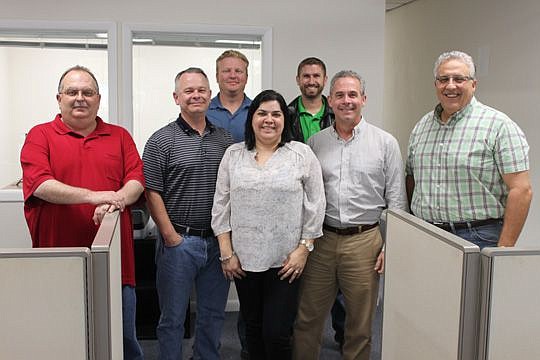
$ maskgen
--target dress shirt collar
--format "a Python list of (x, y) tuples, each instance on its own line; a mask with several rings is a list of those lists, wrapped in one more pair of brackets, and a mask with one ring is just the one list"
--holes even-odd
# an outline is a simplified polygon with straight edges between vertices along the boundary
[(438, 122), (444, 126), (453, 125), (462, 119), (468, 116), (472, 111), (477, 102), (476, 98), (473, 96), (470, 102), (462, 109), (458, 111), (449, 117), (448, 121), (445, 123), (441, 120), (441, 116), (443, 109), (440, 103), (435, 107), (434, 114), (434, 120)]
[(367, 123), (364, 116), (362, 115), (360, 122), (354, 127), (352, 132), (352, 136), (349, 140), (345, 140), (340, 137), (339, 134), (336, 129), (336, 125), (335, 121), (332, 126), (333, 132), (335, 136), (338, 140), (346, 141), (350, 141), (354, 139), (356, 136), (361, 134), (364, 130), (367, 125)]

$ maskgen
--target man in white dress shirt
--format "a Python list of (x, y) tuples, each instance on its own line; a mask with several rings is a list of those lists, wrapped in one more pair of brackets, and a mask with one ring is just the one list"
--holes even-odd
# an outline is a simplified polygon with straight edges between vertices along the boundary
[(324, 323), (338, 290), (342, 290), (345, 300), (346, 316), (343, 350), (343, 358), (369, 360), (371, 346), (371, 324), (376, 302), (379, 275), (384, 267), (383, 241), (379, 229), (379, 221), (382, 211), (386, 208), (406, 209), (407, 205), (404, 185), (404, 172), (398, 143), (392, 135), (366, 122), (361, 113), (366, 101), (364, 80), (354, 71), (340, 71), (332, 78), (328, 102), (335, 114), (335, 124), (312, 136), (309, 143), (321, 164), (327, 202), (323, 237), (317, 240), (315, 249), (309, 258), (304, 271), (300, 294), (299, 308), (294, 336), (294, 359), (318, 359)]

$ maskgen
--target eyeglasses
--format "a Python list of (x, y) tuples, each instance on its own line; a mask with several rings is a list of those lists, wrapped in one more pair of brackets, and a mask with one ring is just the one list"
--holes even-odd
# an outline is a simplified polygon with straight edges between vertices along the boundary
[(445, 85), (448, 84), (451, 80), (456, 84), (460, 85), (464, 83), (469, 80), (473, 80), (474, 79), (470, 76), (454, 75), (456, 76), (437, 76), (436, 78), (436, 82), (441, 85)]
[(70, 89), (72, 88), (68, 89), (63, 92), (62, 93), (70, 97), (75, 97), (80, 93), (81, 93), (83, 97), (87, 97), (87, 98), (95, 96), (97, 93), (98, 92), (92, 89)]

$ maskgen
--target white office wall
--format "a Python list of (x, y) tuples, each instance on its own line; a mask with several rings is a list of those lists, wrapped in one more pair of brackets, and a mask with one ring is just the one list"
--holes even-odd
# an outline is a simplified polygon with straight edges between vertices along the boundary
[[(540, 158), (539, 154), (540, 138), (536, 135), (540, 128), (540, 73), (537, 68), (540, 55), (540, 42), (537, 37), (540, 32), (540, 3), (536, 0), (523, 0), (516, 2), (501, 0), (456, 0), (450, 1), (418, 0), (386, 14), (384, 109), (384, 126), (397, 136), (403, 152), (405, 151), (410, 131), (423, 114), (434, 108), (436, 101), (432, 74), (434, 62), (440, 53), (447, 50), (459, 49), (471, 54), (477, 64), (478, 86), (476, 95), (479, 100), (508, 114), (524, 130), (530, 145), (531, 170), (533, 190), (540, 191)], [(523, 233), (517, 245), (532, 245), (536, 234), (540, 233), (540, 222), (536, 220), (540, 215), (540, 197), (536, 195)]]
[[(4, 154), (9, 152), (12, 147), (10, 134), (12, 125), (10, 120), (8, 108), (9, 104), (9, 97), (10, 89), (0, 85), (0, 123), (2, 127), (0, 133), (0, 153)], [(0, 48), (0, 79), (7, 79), (9, 74), (7, 70), (7, 54), (5, 48)], [(6, 157), (0, 157), (0, 169), (5, 168), (9, 162)], [(0, 187), (7, 184), (9, 181), (4, 179), (0, 179), (5, 181), (0, 182)], [(15, 181), (15, 178), (11, 178), (10, 181)], [(0, 178), (3, 176), (1, 171), (0, 173)]]
[[(113, 21), (121, 23), (134, 23), (164, 25), (192, 24), (233, 25), (268, 27), (273, 28), (273, 87), (282, 93), (289, 100), (299, 93), (295, 82), (296, 68), (299, 61), (308, 56), (317, 56), (326, 61), (330, 75), (341, 69), (352, 68), (365, 76), (368, 87), (368, 104), (365, 111), (366, 116), (372, 123), (381, 123), (382, 114), (384, 29), (384, 0), (341, 0), (332, 4), (325, 0), (269, 1), (235, 0), (223, 1), (205, 1), (165, 0), (154, 2), (144, 0), (120, 1), (99, 0), (78, 3), (75, 7), (72, 1), (62, 0), (55, 1), (53, 7), (50, 2), (36, 0), (31, 2), (11, 1), (3, 4), (0, 19), (95, 21)], [(121, 56), (118, 60), (121, 67)]]
[[(89, 67), (94, 73), (98, 79), (102, 96), (99, 115), (107, 120), (108, 114), (107, 51), (90, 51), (66, 49), (50, 49), (11, 47), (0, 48), (0, 79), (5, 79), (0, 87), (0, 150), (1, 154), (0, 171), (0, 187), (18, 180), (22, 175), (19, 156), (26, 134), (34, 125), (52, 120), (59, 110), (55, 96), (60, 75), (69, 67), (78, 64)], [(47, 58), (47, 64), (42, 60)]]

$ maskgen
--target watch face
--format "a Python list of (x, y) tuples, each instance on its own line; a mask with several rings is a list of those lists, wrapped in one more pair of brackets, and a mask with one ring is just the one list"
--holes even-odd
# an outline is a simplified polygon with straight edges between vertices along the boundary
[(314, 244), (311, 242), (309, 242), (305, 240), (301, 240), (300, 243), (300, 244), (305, 246), (309, 252), (312, 252), (314, 249)]

